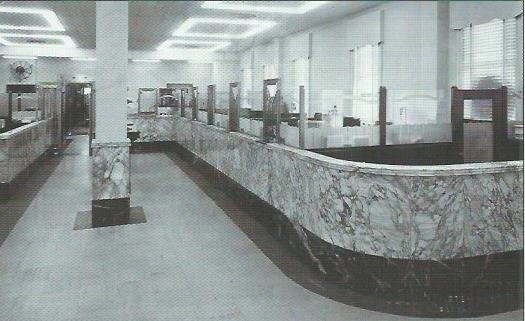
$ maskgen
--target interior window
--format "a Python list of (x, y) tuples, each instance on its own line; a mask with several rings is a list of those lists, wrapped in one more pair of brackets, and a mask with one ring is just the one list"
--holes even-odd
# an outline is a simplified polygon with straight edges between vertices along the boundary
[(378, 120), (379, 116), (378, 96), (380, 83), (380, 51), (378, 45), (367, 45), (365, 46), (356, 48), (353, 53), (354, 76), (353, 79), (353, 117), (361, 119), (361, 125), (373, 125)]
[(309, 112), (309, 99), (308, 91), (309, 69), (308, 58), (299, 58), (293, 61), (294, 75), (294, 85), (293, 89), (294, 97), (291, 110), (297, 113), (299, 112), (299, 86), (304, 86), (305, 94), (305, 111), (308, 116)]
[[(495, 19), (487, 23), (467, 27), (462, 30), (463, 48), (463, 60), (461, 76), (461, 87), (465, 89), (485, 89), (498, 88), (502, 86), (508, 86), (508, 118), (515, 121), (516, 115), (515, 107), (516, 103), (514, 96), (516, 81), (516, 21), (514, 18), (506, 20)], [(491, 105), (478, 101), (465, 101), (465, 118), (475, 120), (489, 120), (492, 118), (491, 113)]]
[(252, 87), (252, 70), (250, 69), (243, 69), (242, 72), (241, 94), (241, 108), (252, 108), (251, 99), (252, 91), (251, 93)]

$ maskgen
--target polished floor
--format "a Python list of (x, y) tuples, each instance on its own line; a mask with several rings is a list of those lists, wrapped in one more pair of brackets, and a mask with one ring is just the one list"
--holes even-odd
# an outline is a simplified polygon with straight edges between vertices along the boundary
[[(43, 185), (0, 247), (0, 320), (17, 321), (72, 320), (149, 320), (280, 320), (320, 321), (325, 320), (412, 320), (416, 319), (365, 310), (336, 302), (307, 290), (286, 276), (188, 176), (164, 153), (132, 154), (132, 206), (143, 206), (148, 223), (83, 230), (72, 230), (78, 212), (90, 209), (90, 161), (87, 152), (87, 136), (77, 136), (54, 171)], [(468, 320), (523, 320), (523, 310)]]

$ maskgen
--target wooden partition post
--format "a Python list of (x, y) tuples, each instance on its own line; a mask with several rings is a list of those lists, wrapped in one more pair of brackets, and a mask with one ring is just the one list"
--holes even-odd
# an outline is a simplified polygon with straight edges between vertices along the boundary
[(306, 125), (307, 117), (305, 109), (305, 90), (304, 86), (299, 86), (299, 111), (300, 115), (299, 124), (299, 146), (301, 149), (305, 149), (305, 145)]
[(507, 156), (508, 137), (507, 130), (508, 125), (507, 112), (507, 87), (503, 86), (498, 89), (479, 89), (463, 90), (456, 87), (451, 87), (451, 111), (452, 133), (452, 141), (455, 147), (458, 158), (458, 162), (464, 162), (464, 100), (492, 100), (492, 115), (493, 161), (499, 161), (506, 160)]
[(198, 89), (197, 87), (193, 87), (191, 100), (192, 112), (192, 120), (196, 120), (198, 119), (197, 114), (198, 116)]
[(263, 81), (263, 141), (269, 143), (281, 143), (280, 130), (281, 102), (280, 85), (279, 79), (268, 79)]
[(231, 132), (235, 132), (239, 131), (240, 115), (240, 88), (239, 83), (235, 82), (230, 84), (229, 89), (229, 106), (228, 125), (229, 123), (228, 130)]
[(379, 115), (380, 145), (385, 147), (386, 143), (386, 98), (387, 92), (386, 87), (381, 86), (379, 92)]
[(208, 85), (207, 92), (207, 124), (210, 125), (214, 125), (215, 99), (216, 101), (215, 95), (216, 91), (215, 90), (215, 85)]

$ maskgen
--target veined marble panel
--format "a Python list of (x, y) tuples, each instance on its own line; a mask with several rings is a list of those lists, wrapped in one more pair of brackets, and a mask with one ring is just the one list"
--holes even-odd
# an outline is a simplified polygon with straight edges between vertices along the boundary
[(135, 141), (140, 142), (170, 141), (174, 140), (173, 133), (173, 116), (164, 116), (139, 115), (135, 116), (128, 116), (128, 123), (133, 123), (133, 130), (140, 132), (139, 138)]
[(19, 127), (7, 132), (0, 134), (0, 182), (5, 183), (9, 183), (21, 172), (29, 166), (49, 148), (55, 142), (53, 127), (57, 123), (52, 119), (35, 122)]
[(130, 142), (106, 143), (99, 143), (94, 140), (92, 143), (92, 194), (93, 200), (100, 200), (130, 198), (130, 156), (129, 152)]
[(173, 136), (177, 142), (244, 187), (285, 214), (292, 223), (302, 226), (325, 241), (350, 250), (383, 257), (425, 260), (439, 260), (488, 254), (523, 249), (523, 161), (431, 166), (403, 166), (361, 163), (335, 159), (311, 152), (276, 144), (263, 144), (257, 138), (238, 133), (229, 133), (222, 129), (175, 116), (173, 120)]

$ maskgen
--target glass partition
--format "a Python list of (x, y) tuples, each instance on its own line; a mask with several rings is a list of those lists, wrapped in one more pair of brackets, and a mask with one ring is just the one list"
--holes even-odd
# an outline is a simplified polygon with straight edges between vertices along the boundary
[(58, 93), (58, 88), (57, 84), (45, 83), (38, 85), (30, 85), (26, 87), (14, 85), (8, 85), (8, 93), (0, 93), (0, 133), (22, 126), (29, 123), (52, 118), (54, 117), (57, 125), (58, 123), (58, 117), (60, 110), (60, 102), (57, 97)]
[(228, 130), (233, 132), (239, 131), (239, 127), (240, 105), (240, 87), (239, 83), (235, 82), (236, 83), (230, 83), (229, 100), (229, 113), (228, 115), (229, 119), (229, 123)]
[(214, 125), (221, 128), (228, 129), (228, 124), (229, 118), (228, 120), (229, 98), (229, 91), (221, 91), (216, 93), (215, 98), (216, 96), (214, 115)]
[(199, 90), (196, 103), (197, 109), (197, 118), (196, 120), (200, 122), (207, 123), (207, 112), (208, 96), (208, 92), (207, 87), (204, 92), (200, 92)]
[(281, 105), (282, 103), (280, 87), (280, 79), (268, 79), (264, 80), (263, 95), (263, 139), (265, 142), (276, 143), (283, 142), (280, 135), (281, 115)]
[(16, 84), (9, 84), (5, 86), (7, 91), (5, 109), (2, 113), (6, 115), (4, 119), (5, 130), (9, 130), (23, 125), (29, 123), (43, 119), (42, 118), (42, 111), (39, 102), (36, 85)]
[[(300, 134), (299, 130), (287, 128), (286, 132), (283, 131), (283, 138), (287, 144), (313, 150), (334, 149), (340, 149), (365, 146), (375, 146), (380, 144), (379, 125), (379, 87), (371, 92), (365, 92), (359, 95), (349, 95), (346, 91), (330, 89), (320, 89), (313, 86), (312, 91), (313, 95), (309, 104), (308, 110), (303, 106), (305, 116), (304, 129)], [(306, 88), (300, 86), (296, 91), (306, 96)], [(294, 118), (300, 120), (301, 111), (291, 117), (294, 122)], [(304, 106), (307, 100), (305, 96), (301, 101)], [(298, 137), (302, 137), (303, 142), (301, 145)]]
[[(386, 125), (386, 145), (398, 145), (451, 142), (451, 127), (450, 123), (442, 122), (438, 121), (438, 109), (440, 105), (442, 109), (447, 103), (440, 100), (435, 91), (393, 90), (389, 90), (387, 95), (386, 112), (387, 116)], [(447, 113), (450, 113), (448, 106)]]
[(138, 97), (138, 110), (140, 114), (155, 114), (157, 111), (157, 106), (158, 92), (156, 88), (139, 88)]
[[(297, 99), (298, 95), (294, 89), (288, 88), (281, 88), (281, 104), (280, 108), (281, 112), (280, 119), (280, 128), (279, 128), (281, 140), (282, 143), (293, 147), (299, 147), (299, 103)], [(297, 97), (294, 96), (297, 94)]]
[(158, 88), (158, 96), (159, 94), (158, 101), (157, 114), (160, 116), (170, 116), (174, 114), (178, 111), (179, 102), (177, 94), (173, 88)]
[(192, 84), (182, 83), (168, 83), (166, 88), (170, 88), (174, 90), (173, 92), (176, 98), (175, 98), (178, 102), (181, 117), (183, 117), (191, 119), (193, 115), (192, 107), (195, 100), (195, 88)]

